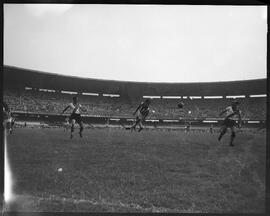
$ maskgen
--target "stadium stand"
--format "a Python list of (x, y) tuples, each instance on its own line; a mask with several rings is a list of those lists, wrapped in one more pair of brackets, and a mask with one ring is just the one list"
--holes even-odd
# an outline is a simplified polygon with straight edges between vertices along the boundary
[[(60, 114), (65, 107), (71, 100), (73, 96), (68, 94), (27, 90), (20, 91), (20, 90), (9, 89), (4, 91), (4, 99), (10, 106), (13, 111), (55, 114)], [(221, 110), (223, 109), (231, 103), (232, 99), (198, 99), (194, 100), (188, 99), (183, 100), (185, 105), (185, 109), (189, 111), (189, 112), (182, 111), (177, 108), (177, 104), (180, 100), (153, 99), (151, 106), (156, 113), (151, 113), (151, 118), (163, 119), (161, 118), (172, 119), (177, 119), (183, 116), (187, 115), (192, 118), (217, 118)], [(80, 102), (87, 110), (84, 114), (96, 116), (129, 116), (132, 114), (138, 103), (126, 102), (119, 98), (100, 97), (79, 95)], [(238, 99), (241, 103), (242, 117), (250, 119), (258, 119), (262, 120), (266, 118), (266, 98), (242, 98)]]
[[(152, 95), (157, 95), (158, 92), (161, 95), (180, 95), (183, 99), (164, 99), (161, 97), (152, 100), (151, 107), (155, 112), (150, 114), (150, 119), (178, 119), (184, 117), (205, 119), (210, 118), (218, 118), (221, 110), (232, 102), (233, 98), (226, 98), (226, 95), (236, 95), (243, 94), (246, 98), (240, 98), (242, 114), (243, 118), (249, 119), (266, 120), (266, 97), (248, 97), (252, 94), (265, 94), (266, 90), (266, 80), (240, 81), (237, 83), (231, 81), (231, 92), (227, 88), (228, 82), (223, 82), (204, 85), (197, 83), (197, 86), (190, 84), (166, 84), (165, 92), (160, 92), (160, 88), (164, 87), (164, 83), (159, 84), (137, 83), (138, 87), (134, 88), (136, 83), (96, 80), (66, 77), (53, 74), (48, 74), (36, 71), (27, 70), (6, 66), (4, 68), (4, 99), (9, 105), (13, 111), (31, 113), (60, 114), (67, 104), (71, 102), (74, 95), (65, 93), (62, 90), (78, 92), (78, 96), (82, 105), (86, 108), (85, 115), (95, 116), (130, 117), (145, 94)], [(224, 97), (220, 99), (205, 99), (202, 97), (211, 93), (218, 93)], [(179, 100), (183, 101), (185, 105), (184, 110), (179, 110), (177, 107)], [(98, 96), (82, 95), (82, 91), (87, 92), (96, 92)], [(104, 93), (109, 94), (119, 94), (120, 97), (108, 97), (103, 96)], [(200, 95), (201, 99), (192, 99), (191, 95)], [(89, 90), (84, 83), (86, 80), (88, 82)], [(178, 85), (180, 94), (175, 92)], [(171, 86), (172, 92), (169, 92), (168, 86)], [(72, 79), (75, 82), (71, 83)], [(142, 88), (145, 91), (141, 92)]]

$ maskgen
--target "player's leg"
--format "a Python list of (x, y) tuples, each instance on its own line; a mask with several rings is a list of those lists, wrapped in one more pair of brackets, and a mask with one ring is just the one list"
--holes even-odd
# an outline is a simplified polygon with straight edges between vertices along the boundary
[(139, 133), (142, 129), (143, 131), (144, 126), (143, 126), (142, 122), (145, 121), (145, 120), (149, 113), (149, 110), (147, 111), (146, 112), (143, 116), (142, 114), (140, 120), (139, 125), (140, 127), (138, 131)]
[(219, 142), (226, 133), (227, 131), (227, 126), (225, 125), (224, 124), (221, 128), (219, 137), (218, 138)]
[(231, 135), (230, 142), (230, 146), (234, 146), (233, 141), (234, 140), (236, 136), (236, 132), (234, 131), (236, 131), (235, 126), (232, 126), (231, 129)]
[(145, 122), (145, 119), (147, 115), (143, 116), (141, 116), (139, 123), (139, 128), (138, 132), (139, 132), (144, 129), (144, 127), (142, 123), (144, 120)]
[(139, 121), (139, 120), (140, 119), (136, 118), (135, 122), (130, 128), (131, 130), (135, 130), (137, 125), (138, 125)]
[(84, 128), (81, 116), (80, 114), (77, 114), (75, 119), (79, 126), (80, 127), (79, 132), (80, 137), (82, 138), (82, 132)]
[(138, 131), (139, 133), (142, 129), (143, 131), (144, 126), (143, 128), (142, 120), (140, 120), (139, 123), (139, 127), (140, 127)]
[(81, 121), (77, 124), (79, 124), (80, 128), (79, 134), (82, 139), (82, 131), (84, 130), (84, 126), (82, 121)]
[(135, 130), (137, 125), (139, 124), (142, 117), (142, 115), (140, 111), (139, 110), (136, 114), (136, 119), (135, 123), (131, 126), (132, 127), (130, 128)]
[(72, 140), (73, 136), (73, 135), (75, 123), (76, 122), (75, 119), (71, 119), (71, 130), (70, 137)]
[(139, 118), (137, 116), (135, 120), (135, 121), (131, 127), (127, 128), (126, 129), (130, 130), (128, 129), (132, 130), (135, 130), (136, 127), (139, 122)]

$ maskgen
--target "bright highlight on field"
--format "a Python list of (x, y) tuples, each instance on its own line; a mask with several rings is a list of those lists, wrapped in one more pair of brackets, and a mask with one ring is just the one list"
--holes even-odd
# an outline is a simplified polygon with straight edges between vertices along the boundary
[(12, 189), (12, 176), (8, 159), (7, 152), (7, 144), (6, 135), (3, 136), (5, 136), (4, 140), (5, 150), (4, 155), (5, 153), (4, 165), (5, 169), (4, 178), (4, 199), (6, 203), (7, 203), (13, 200)]

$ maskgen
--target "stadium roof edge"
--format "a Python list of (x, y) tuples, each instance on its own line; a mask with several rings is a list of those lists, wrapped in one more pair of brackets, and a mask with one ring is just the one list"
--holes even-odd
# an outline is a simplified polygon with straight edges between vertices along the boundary
[(101, 81), (116, 82), (125, 83), (144, 84), (166, 84), (168, 85), (173, 84), (171, 85), (178, 84), (210, 84), (215, 83), (219, 84), (239, 82), (248, 81), (253, 81), (266, 80), (267, 78), (252, 79), (242, 80), (223, 81), (204, 82), (142, 82), (117, 80), (104, 79), (90, 78), (76, 76), (68, 75), (64, 75), (53, 72), (42, 71), (33, 69), (29, 69), (15, 66), (7, 65), (3, 65), (3, 67), (7, 67), (16, 69), (40, 73), (41, 74), (58, 76), (63, 77), (71, 78), (82, 79), (92, 81)]
[(266, 84), (267, 79), (260, 79), (236, 81), (205, 82), (175, 83), (137, 82), (96, 79), (62, 75), (54, 73), (51, 73), (28, 69), (12, 66), (4, 65), (3, 71), (4, 89), (10, 87), (19, 88), (30, 87), (35, 88), (52, 89), (58, 91), (64, 90), (65, 91), (90, 92), (112, 94), (117, 94), (121, 95), (121, 98), (140, 98), (144, 95), (177, 96), (181, 95), (190, 96), (198, 95), (196, 96), (237, 95), (247, 95), (266, 94)]

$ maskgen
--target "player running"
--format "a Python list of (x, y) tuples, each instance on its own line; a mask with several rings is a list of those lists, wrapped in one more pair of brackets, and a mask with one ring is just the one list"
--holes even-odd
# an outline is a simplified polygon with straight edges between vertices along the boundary
[(139, 124), (139, 128), (140, 127), (138, 131), (139, 133), (143, 128), (143, 127), (142, 123), (148, 115), (150, 110), (149, 106), (151, 102), (150, 99), (146, 99), (143, 103), (142, 101), (141, 103), (137, 108), (133, 114), (135, 117), (135, 122), (130, 128), (126, 128), (127, 130), (132, 129), (130, 130), (134, 129), (135, 130), (137, 125)]
[(68, 105), (63, 111), (62, 114), (67, 110), (70, 108), (73, 110), (69, 118), (71, 122), (71, 132), (70, 137), (72, 140), (73, 136), (74, 128), (76, 121), (79, 124), (80, 128), (79, 134), (81, 138), (82, 137), (82, 133), (83, 129), (84, 129), (82, 120), (80, 112), (81, 106), (82, 108), (81, 104), (78, 103), (78, 99), (75, 95), (75, 97), (73, 97), (73, 102)]
[[(220, 135), (219, 134), (218, 140), (220, 141), (223, 136), (227, 131), (227, 127), (231, 129), (231, 133), (230, 146), (234, 146), (233, 143), (233, 141), (236, 135), (235, 128), (237, 126), (240, 128), (242, 126), (242, 122), (239, 107), (239, 103), (238, 101), (234, 101), (231, 106), (228, 107), (220, 113), (220, 117), (221, 116), (225, 113), (226, 113), (226, 116), (222, 124)], [(238, 125), (236, 122), (233, 117), (235, 116), (238, 116)]]

